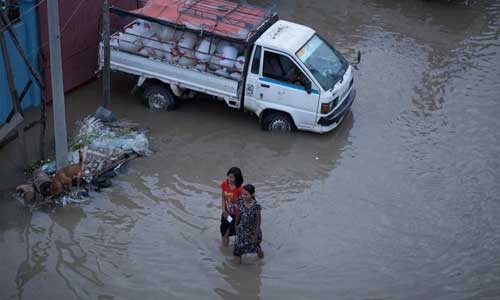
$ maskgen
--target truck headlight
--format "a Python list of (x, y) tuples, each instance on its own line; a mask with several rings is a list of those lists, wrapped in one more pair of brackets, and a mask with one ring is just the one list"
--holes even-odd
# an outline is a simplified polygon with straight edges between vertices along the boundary
[(328, 103), (322, 103), (321, 108), (321, 113), (323, 114), (327, 114), (331, 112), (337, 105), (338, 103), (339, 97), (336, 97), (334, 100)]

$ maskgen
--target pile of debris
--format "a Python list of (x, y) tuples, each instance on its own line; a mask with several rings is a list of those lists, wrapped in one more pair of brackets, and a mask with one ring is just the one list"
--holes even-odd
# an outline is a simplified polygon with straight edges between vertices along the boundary
[(110, 179), (118, 174), (126, 162), (138, 157), (150, 155), (149, 141), (146, 134), (146, 130), (140, 128), (138, 124), (128, 121), (116, 121), (105, 123), (96, 117), (90, 116), (77, 123), (77, 133), (71, 144), (68, 156), (68, 166), (57, 170), (55, 160), (43, 161), (32, 173), (32, 178), (28, 183), (18, 186), (16, 190), (16, 197), (26, 206), (33, 208), (53, 208), (71, 203), (77, 203), (85, 200), (90, 191), (98, 191), (111, 185)]

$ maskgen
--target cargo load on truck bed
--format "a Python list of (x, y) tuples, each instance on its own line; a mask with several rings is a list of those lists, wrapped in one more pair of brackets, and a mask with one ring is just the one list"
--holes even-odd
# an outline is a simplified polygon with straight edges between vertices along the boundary
[(141, 18), (152, 21), (156, 21), (161, 20), (163, 24), (175, 27), (210, 33), (225, 38), (248, 42), (252, 35), (272, 17), (273, 13), (272, 9), (236, 3), (231, 1), (223, 0), (193, 0), (189, 1), (183, 0), (149, 0), (144, 7), (131, 12)]
[(241, 4), (225, 0), (193, 0), (189, 1), (171, 0), (149, 0), (142, 8), (131, 11), (126, 11), (112, 6), (110, 11), (122, 17), (131, 19), (129, 23), (123, 28), (118, 29), (111, 39), (112, 49), (128, 52), (168, 63), (190, 68), (220, 76), (237, 81), (241, 81), (249, 54), (247, 46), (253, 43), (255, 39), (278, 18), (273, 9)]

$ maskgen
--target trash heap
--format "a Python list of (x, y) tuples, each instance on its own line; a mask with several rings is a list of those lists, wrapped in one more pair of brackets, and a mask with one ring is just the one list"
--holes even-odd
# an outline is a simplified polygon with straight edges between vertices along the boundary
[(148, 138), (144, 129), (140, 128), (138, 124), (128, 121), (117, 121), (105, 123), (93, 116), (89, 116), (77, 122), (77, 132), (70, 146), (68, 154), (68, 165), (77, 165), (79, 175), (72, 178), (73, 182), (71, 186), (65, 186), (64, 190), (56, 195), (50, 187), (57, 176), (56, 162), (53, 160), (45, 161), (32, 172), (32, 179), (27, 183), (19, 186), (16, 190), (16, 197), (26, 206), (33, 208), (53, 208), (71, 203), (77, 203), (85, 200), (90, 191), (98, 191), (111, 185), (110, 179), (116, 176), (127, 162), (135, 158), (151, 154)]

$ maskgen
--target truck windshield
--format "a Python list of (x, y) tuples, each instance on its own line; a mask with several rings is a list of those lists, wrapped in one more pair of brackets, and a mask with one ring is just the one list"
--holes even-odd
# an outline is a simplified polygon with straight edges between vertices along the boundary
[(311, 72), (325, 91), (331, 90), (344, 74), (347, 69), (348, 65), (347, 61), (331, 46), (316, 34), (296, 53), (297, 56)]

